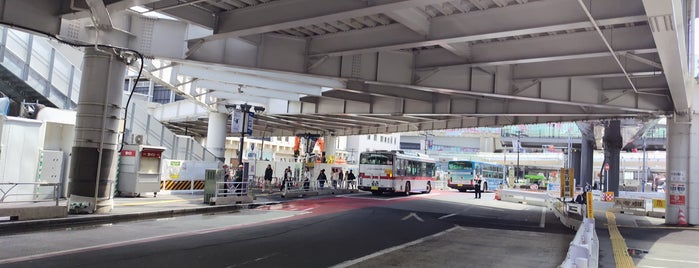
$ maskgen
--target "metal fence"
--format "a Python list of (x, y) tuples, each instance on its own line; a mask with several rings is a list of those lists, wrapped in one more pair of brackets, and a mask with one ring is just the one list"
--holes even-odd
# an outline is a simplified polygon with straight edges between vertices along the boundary
[[(30, 182), (25, 183), (0, 183), (0, 203), (19, 202), (38, 202), (55, 201), (55, 205), (58, 206), (59, 202), (59, 191), (60, 183)], [(13, 193), (13, 191), (24, 186), (27, 186), (36, 188), (30, 193)], [(40, 190), (44, 187), (52, 187), (52, 193), (47, 193)], [(14, 201), (7, 201), (5, 200), (11, 197), (21, 197)]]

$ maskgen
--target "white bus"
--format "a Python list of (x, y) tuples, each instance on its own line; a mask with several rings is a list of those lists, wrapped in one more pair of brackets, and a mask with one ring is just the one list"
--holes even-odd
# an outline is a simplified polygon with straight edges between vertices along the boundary
[(420, 154), (408, 154), (401, 151), (373, 151), (360, 153), (360, 158), (358, 180), (359, 180), (358, 189), (366, 191), (371, 191), (375, 196), (385, 192), (394, 193), (403, 193), (408, 196), (411, 193), (428, 193), (431, 191), (435, 172), (435, 161), (424, 155)]

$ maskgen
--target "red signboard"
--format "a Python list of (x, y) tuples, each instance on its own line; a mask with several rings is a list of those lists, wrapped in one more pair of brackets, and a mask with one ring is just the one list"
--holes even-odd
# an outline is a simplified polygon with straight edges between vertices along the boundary
[(604, 169), (607, 171), (609, 171), (610, 167), (609, 168), (609, 164), (605, 164)]
[(121, 156), (136, 156), (136, 151), (134, 150), (122, 150), (121, 152)]
[(671, 205), (685, 205), (686, 203), (686, 196), (684, 195), (670, 195), (670, 200), (669, 200)]
[(141, 153), (141, 156), (144, 157), (161, 158), (161, 155), (162, 151), (147, 150), (143, 150)]

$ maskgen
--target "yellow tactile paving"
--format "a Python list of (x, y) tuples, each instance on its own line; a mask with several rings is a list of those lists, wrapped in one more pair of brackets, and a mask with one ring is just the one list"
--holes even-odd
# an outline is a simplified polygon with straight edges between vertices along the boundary
[(610, 212), (606, 212), (606, 215), (608, 223), (608, 228), (609, 232), (615, 259), (616, 267), (636, 267), (632, 259), (628, 253), (628, 249), (624, 239), (619, 231), (616, 223), (616, 219), (614, 213)]

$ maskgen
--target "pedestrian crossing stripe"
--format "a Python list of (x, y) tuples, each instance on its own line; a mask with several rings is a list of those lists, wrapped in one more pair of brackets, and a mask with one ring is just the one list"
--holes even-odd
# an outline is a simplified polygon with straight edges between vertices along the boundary
[[(163, 190), (203, 190), (204, 188), (204, 181), (202, 180), (187, 181), (179, 180), (166, 180), (160, 182), (160, 189)], [(192, 188), (192, 184), (193, 182), (193, 186)]]

